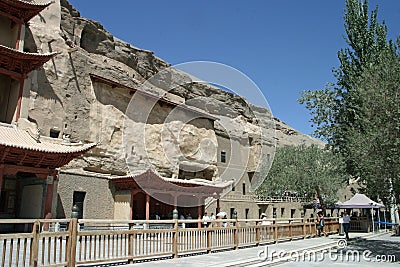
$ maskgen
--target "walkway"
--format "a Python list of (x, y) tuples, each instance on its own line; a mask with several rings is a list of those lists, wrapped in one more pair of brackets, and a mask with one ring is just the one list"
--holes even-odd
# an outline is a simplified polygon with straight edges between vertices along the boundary
[[(347, 245), (350, 247), (363, 241), (373, 238), (379, 238), (383, 240), (387, 239), (390, 234), (380, 233), (375, 235), (363, 233), (351, 233), (351, 239), (346, 245), (343, 240), (343, 236), (336, 235), (332, 235), (328, 237), (311, 238), (295, 240), (290, 242), (283, 242), (276, 244), (263, 245), (258, 247), (253, 247), (214, 253), (183, 257), (176, 259), (167, 259), (153, 260), (145, 262), (137, 262), (131, 265), (123, 265), (129, 267), (134, 267), (138, 266), (142, 267), (163, 266), (169, 267), (186, 266), (199, 266), (203, 267), (212, 265), (213, 267), (248, 266), (267, 266), (283, 264), (291, 267), (293, 263), (284, 264), (288, 260), (287, 256), (292, 255), (302, 255), (301, 252), (311, 255), (317, 251), (333, 249), (338, 247)], [(400, 237), (393, 237), (395, 241), (398, 247), (400, 244)], [(296, 262), (297, 266), (303, 266), (302, 262)], [(307, 261), (307, 266), (311, 263)], [(396, 261), (400, 261), (400, 257)]]

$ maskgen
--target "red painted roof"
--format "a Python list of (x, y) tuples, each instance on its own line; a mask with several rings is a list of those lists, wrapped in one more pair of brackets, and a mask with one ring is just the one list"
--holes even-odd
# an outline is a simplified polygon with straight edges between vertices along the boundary
[(14, 76), (18, 78), (24, 78), (25, 75), (34, 70), (40, 67), (49, 60), (57, 54), (57, 52), (41, 54), (37, 53), (29, 53), (16, 50), (0, 44), (0, 72), (5, 73), (3, 74)]
[(220, 193), (226, 188), (231, 186), (231, 182), (221, 181), (222, 182), (211, 181), (203, 179), (185, 180), (186, 179), (167, 178), (163, 177), (151, 170), (149, 170), (137, 175), (133, 175), (110, 177), (109, 179), (117, 183), (131, 183), (145, 189), (152, 188), (162, 188), (168, 191), (176, 191), (181, 192), (185, 191), (190, 192), (197, 193), (201, 192), (206, 193)]
[(40, 13), (44, 9), (52, 3), (52, 1), (44, 0), (45, 1), (35, 0), (0, 0), (0, 14), (8, 17), (16, 22), (27, 22), (33, 17)]

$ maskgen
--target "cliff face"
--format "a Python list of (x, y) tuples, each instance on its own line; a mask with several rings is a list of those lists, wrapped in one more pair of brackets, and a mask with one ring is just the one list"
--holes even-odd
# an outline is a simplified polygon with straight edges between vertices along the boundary
[[(170, 64), (156, 57), (153, 52), (137, 48), (114, 37), (97, 22), (82, 17), (66, 0), (56, 1), (39, 16), (33, 19), (26, 33), (25, 48), (29, 51), (39, 51), (43, 52), (56, 51), (61, 53), (51, 61), (45, 64), (43, 69), (36, 71), (29, 76), (30, 94), (24, 96), (24, 106), (30, 120), (36, 122), (44, 135), (49, 135), (50, 131), (56, 131), (61, 135), (69, 135), (72, 141), (97, 141), (101, 143), (90, 155), (75, 161), (69, 167), (87, 166), (99, 171), (122, 173), (126, 171), (124, 159), (127, 153), (122, 148), (125, 113), (133, 93), (126, 88), (136, 88), (157, 73), (168, 68)], [(215, 123), (215, 131), (210, 132), (210, 127), (196, 125), (181, 132), (181, 136), (170, 143), (176, 145), (177, 139), (188, 140), (180, 144), (180, 151), (187, 151), (187, 155), (195, 155), (199, 150), (199, 145), (205, 137), (215, 143), (215, 134), (232, 136), (241, 139), (244, 135), (251, 140), (251, 151), (259, 151), (261, 143), (271, 150), (275, 146), (306, 144), (324, 145), (323, 143), (299, 132), (272, 116), (269, 110), (253, 106), (243, 98), (207, 84), (193, 83), (189, 75), (173, 70), (169, 70), (153, 81), (149, 92), (168, 100), (164, 90), (172, 84), (180, 84), (169, 91), (170, 98), (176, 102), (183, 101), (223, 120), (227, 120), (233, 125), (242, 125), (227, 130), (221, 123)], [(155, 163), (169, 175), (168, 169), (175, 168), (168, 159), (157, 156), (163, 148), (157, 148), (158, 139), (152, 139)], [(91, 74), (122, 84), (126, 89), (110, 84), (106, 85), (92, 81)], [(214, 155), (193, 156), (199, 161), (215, 164), (216, 160)], [(163, 123), (154, 123), (147, 128), (153, 128), (148, 136), (158, 135)], [(260, 155), (249, 159), (255, 166), (259, 160)], [(139, 165), (141, 155), (134, 155), (137, 159)], [(165, 111), (170, 107), (158, 107)]]

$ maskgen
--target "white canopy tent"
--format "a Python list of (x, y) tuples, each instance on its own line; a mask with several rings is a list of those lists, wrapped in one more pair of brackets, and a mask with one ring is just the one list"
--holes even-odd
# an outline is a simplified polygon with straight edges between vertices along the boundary
[[(353, 208), (360, 209), (377, 209), (386, 207), (383, 204), (375, 202), (363, 194), (356, 193), (351, 199), (342, 203), (337, 203), (337, 208), (346, 209), (355, 209)], [(374, 232), (374, 228), (373, 215), (372, 217), (372, 228)], [(370, 214), (373, 214), (372, 210)], [(379, 216), (379, 211), (378, 213), (378, 218)], [(377, 220), (380, 221), (380, 219)], [(386, 217), (385, 220), (386, 222)]]
[(356, 193), (351, 199), (342, 203), (338, 203), (337, 206), (338, 208), (347, 209), (357, 208), (361, 209), (366, 208), (381, 208), (385, 207), (384, 205), (376, 202), (372, 200), (363, 194)]

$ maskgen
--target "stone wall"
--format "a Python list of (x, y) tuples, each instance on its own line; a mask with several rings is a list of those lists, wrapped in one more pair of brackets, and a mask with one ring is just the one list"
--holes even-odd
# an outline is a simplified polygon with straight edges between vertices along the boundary
[(98, 219), (113, 219), (114, 215), (114, 197), (113, 197), (115, 190), (109, 183), (108, 179), (97, 176), (86, 176), (79, 174), (61, 172), (59, 176), (58, 189), (57, 212), (56, 218), (71, 218), (71, 211), (73, 204), (73, 198), (74, 192), (84, 192), (85, 196), (83, 206), (83, 218)]

